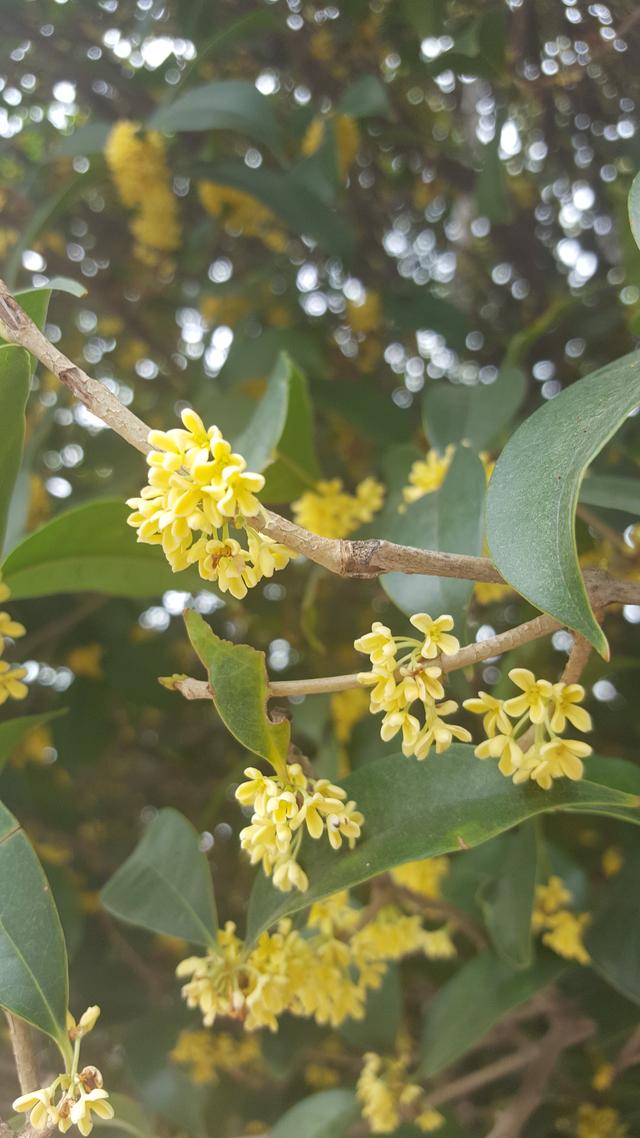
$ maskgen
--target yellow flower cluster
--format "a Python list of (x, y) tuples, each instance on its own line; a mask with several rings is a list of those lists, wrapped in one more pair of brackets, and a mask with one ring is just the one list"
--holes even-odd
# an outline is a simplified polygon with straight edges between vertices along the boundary
[(293, 516), (297, 524), (320, 536), (337, 539), (346, 537), (362, 525), (370, 522), (383, 503), (385, 491), (383, 485), (370, 476), (359, 483), (353, 495), (345, 491), (341, 479), (320, 480), (312, 490), (306, 491), (292, 505)]
[[(456, 448), (453, 444), (449, 444), (442, 453), (433, 448), (428, 451), (423, 459), (418, 459), (412, 464), (409, 474), (409, 485), (403, 488), (403, 498), (406, 503), (411, 503), (440, 488), (445, 478), (455, 454)], [(490, 476), (494, 465), (487, 453), (482, 452), (479, 456), (483, 464), (487, 480)], [(498, 586), (501, 590), (505, 590), (507, 586)]]
[(175, 1064), (185, 1065), (189, 1070), (189, 1079), (196, 1085), (217, 1084), (220, 1072), (233, 1075), (237, 1071), (246, 1071), (260, 1066), (261, 1052), (255, 1036), (242, 1035), (239, 1039), (225, 1032), (213, 1034), (205, 1030), (196, 1031), (182, 1030), (179, 1035), (175, 1045), (169, 1054), (169, 1060)]
[(445, 857), (434, 857), (411, 862), (391, 869), (391, 878), (400, 886), (428, 898), (437, 899), (441, 897), (441, 881), (449, 873), (449, 859)]
[(357, 1084), (357, 1096), (360, 1102), (363, 1116), (369, 1124), (372, 1134), (383, 1134), (395, 1132), (409, 1112), (415, 1125), (424, 1132), (429, 1133), (436, 1131), (444, 1124), (445, 1119), (439, 1112), (430, 1107), (423, 1087), (408, 1080), (408, 1058), (404, 1056), (387, 1060), (374, 1052), (364, 1054), (364, 1065)]
[(136, 215), (130, 227), (136, 242), (135, 252), (139, 259), (150, 265), (157, 265), (163, 255), (179, 248), (181, 232), (176, 199), (172, 191), (170, 175), (166, 162), (165, 148), (161, 135), (153, 131), (143, 134), (139, 124), (124, 120), (115, 124), (108, 136), (105, 148), (105, 157), (120, 199), (125, 206), (136, 210)]
[[(5, 660), (0, 659), (0, 705), (4, 704), (8, 699), (22, 700), (28, 695), (28, 687), (23, 681), (26, 672), (25, 668), (11, 665)], [(3, 655), (6, 645), (6, 638), (16, 639), (25, 635), (26, 629), (21, 623), (14, 621), (9, 613), (2, 611), (0, 615), (0, 656)], [(10, 595), (10, 589), (0, 580), (0, 603), (6, 601)]]
[(542, 942), (565, 959), (575, 960), (584, 965), (590, 964), (590, 958), (583, 942), (583, 933), (590, 920), (590, 915), (586, 913), (576, 914), (565, 908), (572, 901), (572, 895), (558, 876), (552, 876), (546, 884), (537, 887), (535, 905), (532, 917), (532, 928), (535, 933), (543, 932)]
[(348, 893), (342, 892), (310, 907), (306, 927), (298, 932), (289, 919), (280, 921), (273, 932), (264, 932), (252, 949), (242, 944), (231, 921), (218, 933), (216, 949), (201, 957), (186, 958), (177, 966), (176, 975), (185, 981), (181, 992), (189, 1007), (200, 1009), (205, 1026), (211, 1026), (220, 1015), (237, 1019), (250, 1031), (265, 1027), (277, 1031), (278, 1017), (286, 1012), (298, 1017), (314, 1019), (319, 1025), (339, 1026), (346, 1018), (363, 1018), (368, 990), (379, 988), (389, 963), (419, 951), (431, 959), (443, 955), (433, 951), (435, 939), (447, 930), (425, 931), (418, 916), (407, 916), (394, 905), (384, 906), (367, 922), (365, 912), (350, 903)]
[[(261, 507), (256, 494), (264, 485), (264, 476), (247, 471), (245, 459), (233, 451), (216, 426), (206, 429), (201, 419), (192, 409), (182, 411), (183, 429), (149, 432), (149, 442), (153, 448), (147, 456), (150, 483), (142, 489), (140, 497), (127, 500), (133, 511), (127, 520), (138, 532), (138, 542), (161, 545), (174, 573), (196, 563), (203, 579), (216, 582), (221, 591), (240, 599), (264, 578), (285, 567), (292, 555), (285, 547), (262, 535), (248, 525), (246, 519), (260, 513)], [(246, 530), (248, 549), (228, 532), (231, 524), (236, 531)]]
[(50, 1085), (19, 1096), (13, 1103), (13, 1109), (19, 1113), (30, 1112), (30, 1124), (36, 1130), (56, 1128), (65, 1134), (74, 1124), (85, 1138), (93, 1129), (92, 1113), (102, 1120), (111, 1120), (114, 1116), (113, 1106), (108, 1102), (109, 1095), (104, 1088), (101, 1072), (95, 1066), (87, 1066), (78, 1072), (80, 1045), (82, 1038), (92, 1030), (100, 1013), (100, 1007), (94, 1006), (85, 1010), (77, 1025), (72, 1017), (68, 1016), (69, 1037), (74, 1043), (73, 1060), (68, 1071), (56, 1077)]
[(627, 1126), (622, 1122), (618, 1111), (613, 1108), (599, 1108), (587, 1103), (582, 1103), (578, 1110), (577, 1119), (576, 1138), (626, 1138), (628, 1131)]
[(450, 614), (434, 619), (423, 612), (410, 617), (411, 624), (421, 632), (423, 638), (394, 637), (389, 628), (375, 621), (371, 631), (355, 641), (355, 649), (369, 656), (372, 666), (371, 672), (359, 674), (359, 681), (371, 687), (370, 710), (373, 714), (384, 712), (380, 736), (386, 743), (402, 731), (402, 751), (405, 756), (413, 755), (420, 760), (426, 759), (434, 745), (438, 754), (450, 748), (454, 738), (464, 742), (470, 741), (471, 735), (466, 729), (446, 722), (443, 717), (451, 714), (459, 708), (454, 700), (444, 700), (445, 691), (441, 681), (442, 669), (433, 662), (440, 653), (451, 654), (459, 650), (459, 641), (450, 633), (454, 623)]
[(221, 221), (227, 231), (234, 235), (241, 235), (258, 238), (266, 247), (276, 252), (281, 252), (285, 249), (287, 241), (286, 234), (279, 226), (273, 212), (252, 195), (242, 190), (226, 185), (207, 180), (198, 183), (198, 194), (202, 205), (207, 212)]
[(362, 302), (347, 301), (347, 317), (352, 330), (358, 334), (366, 335), (379, 330), (383, 320), (382, 300), (377, 292), (371, 290), (366, 292)]
[(464, 707), (475, 714), (482, 715), (486, 738), (474, 751), (479, 759), (498, 758), (500, 772), (517, 784), (532, 780), (545, 790), (550, 789), (555, 779), (566, 777), (575, 781), (583, 777), (583, 760), (593, 749), (584, 741), (560, 738), (568, 722), (582, 732), (591, 730), (591, 717), (585, 709), (579, 706), (585, 695), (584, 688), (579, 684), (552, 683), (543, 679), (539, 681), (529, 669), (516, 668), (509, 671), (509, 677), (522, 694), (504, 701), (481, 691), (477, 697), (464, 701)]
[(302, 153), (308, 156), (316, 153), (324, 143), (327, 136), (327, 128), (329, 123), (333, 126), (337, 154), (338, 172), (341, 179), (345, 179), (356, 157), (360, 144), (360, 134), (358, 126), (354, 119), (350, 116), (342, 114), (331, 116), (319, 116), (313, 119), (306, 131), (302, 143)]
[(251, 823), (240, 832), (240, 843), (249, 855), (252, 864), (260, 863), (265, 873), (273, 878), (274, 887), (286, 892), (294, 887), (305, 892), (308, 887), (308, 878), (296, 860), (304, 832), (316, 840), (326, 835), (333, 849), (340, 849), (344, 839), (352, 849), (360, 835), (364, 817), (358, 810), (354, 801), (346, 801), (346, 791), (326, 779), (308, 779), (299, 763), (285, 765), (284, 770), (265, 776), (258, 768), (248, 767), (244, 772), (248, 780), (237, 788), (236, 797), (240, 804), (253, 807)]

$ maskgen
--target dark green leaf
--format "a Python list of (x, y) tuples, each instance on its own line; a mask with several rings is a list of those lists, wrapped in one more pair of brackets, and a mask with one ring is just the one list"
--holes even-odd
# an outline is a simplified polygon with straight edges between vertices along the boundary
[(499, 875), (487, 883), (481, 893), (481, 901), (485, 923), (498, 956), (513, 969), (524, 969), (530, 966), (532, 954), (531, 922), (536, 880), (537, 860), (537, 842), (534, 822), (528, 822), (510, 836), (504, 854)]
[(423, 419), (424, 429), (431, 445), (443, 451), (448, 444), (465, 441), (479, 451), (490, 446), (512, 420), (522, 403), (526, 393), (526, 377), (519, 368), (502, 368), (492, 384), (476, 384), (472, 386), (454, 385), (445, 381), (425, 387), (423, 402)]
[(348, 1019), (339, 1028), (340, 1033), (350, 1046), (361, 1051), (374, 1050), (380, 1052), (393, 1051), (398, 1032), (402, 1024), (403, 1012), (403, 989), (398, 965), (390, 963), (379, 988), (370, 990), (367, 996), (365, 1015), (362, 1019)]
[(422, 1048), (421, 1075), (431, 1077), (443, 1070), (477, 1044), (505, 1014), (529, 1000), (534, 994), (556, 980), (567, 965), (566, 961), (550, 954), (541, 954), (532, 967), (525, 971), (514, 971), (504, 962), (489, 952), (485, 952), (463, 965), (452, 978), (438, 991), (427, 1012)]
[(59, 711), (52, 711), (38, 714), (19, 717), (6, 720), (0, 724), (0, 771), (16, 748), (33, 730), (58, 717), (65, 712)]
[(66, 1031), (66, 1016), (68, 997), (67, 956), (60, 922), (45, 875), (33, 849), (16, 818), (0, 803), (0, 1005), (44, 1032), (55, 1040), (64, 1054), (69, 1054), (69, 1043)]
[(468, 330), (468, 320), (464, 313), (451, 302), (436, 295), (426, 286), (417, 286), (403, 283), (394, 287), (393, 292), (384, 296), (384, 307), (385, 315), (400, 331), (431, 330), (441, 334), (452, 347), (463, 347), (466, 334)]
[(580, 502), (592, 506), (617, 510), (633, 514), (640, 515), (640, 479), (611, 475), (588, 474), (580, 487)]
[(475, 759), (472, 746), (455, 744), (444, 754), (421, 762), (393, 754), (367, 763), (349, 775), (344, 784), (349, 798), (356, 801), (365, 818), (363, 835), (353, 850), (336, 853), (324, 842), (304, 839), (300, 859), (311, 881), (308, 893), (279, 894), (265, 877), (259, 874), (252, 893), (248, 921), (250, 937), (254, 937), (282, 916), (306, 907), (314, 901), (378, 875), (399, 864), (475, 846), (539, 813), (572, 808), (606, 812), (609, 806), (639, 807), (639, 797), (585, 781), (558, 780), (549, 792), (532, 785), (515, 786), (490, 763)]
[(0, 347), (0, 420), (3, 425), (0, 453), (0, 549), (3, 545), (12, 494), (21, 465), (26, 425), (25, 413), (31, 385), (31, 364), (29, 354), (22, 348), (6, 345)]
[(390, 112), (390, 106), (386, 88), (376, 76), (369, 75), (362, 77), (353, 83), (339, 100), (337, 108), (339, 112), (357, 118), (372, 116), (387, 116)]
[(241, 744), (249, 750), (275, 764), (282, 763), (287, 754), (291, 727), (287, 721), (272, 723), (267, 714), (267, 676), (264, 653), (244, 644), (234, 644), (217, 637), (199, 614), (189, 609), (185, 614), (185, 623), (193, 648), (207, 669), (216, 709), (228, 729)]
[(106, 909), (119, 919), (164, 935), (184, 938), (192, 943), (206, 946), (215, 944), (217, 920), (211, 876), (206, 856), (200, 850), (198, 833), (182, 814), (172, 808), (162, 809), (149, 825), (135, 850), (119, 868), (101, 892), (101, 899)]
[(229, 79), (215, 81), (197, 86), (177, 96), (174, 101), (158, 109), (152, 116), (147, 126), (152, 129), (175, 132), (188, 131), (231, 130), (248, 136), (271, 149), (274, 154), (281, 155), (283, 149), (282, 134), (269, 99), (258, 91), (254, 83), (247, 80)]
[(287, 1111), (269, 1131), (269, 1138), (343, 1138), (352, 1122), (358, 1117), (359, 1111), (354, 1092), (346, 1089), (333, 1089), (319, 1092), (297, 1103)]
[(640, 908), (638, 904), (638, 873), (639, 863), (637, 855), (629, 861), (613, 882), (608, 885), (604, 908), (598, 915), (585, 937), (585, 942), (596, 970), (615, 988), (627, 998), (640, 1004)]
[[(448, 552), (478, 555), (482, 552), (483, 512), (485, 489), (485, 475), (481, 462), (475, 453), (467, 447), (459, 447), (455, 455), (441, 489), (426, 495), (400, 512), (391, 504), (375, 528), (377, 535), (401, 544)], [(460, 631), (473, 588), (473, 583), (461, 579), (394, 573), (381, 576), (381, 583), (386, 593), (402, 611), (409, 615), (419, 612), (426, 612), (435, 617), (447, 613), (453, 616)]]
[(297, 180), (295, 170), (286, 174), (264, 168), (252, 169), (240, 163), (223, 162), (208, 165), (202, 172), (205, 178), (246, 191), (268, 206), (294, 232), (311, 237), (327, 252), (346, 260), (350, 257), (353, 241), (353, 234), (350, 226), (304, 183)]
[(281, 353), (268, 382), (266, 390), (248, 426), (236, 440), (234, 446), (245, 458), (249, 469), (261, 472), (266, 470), (266, 484), (261, 496), (265, 502), (275, 503), (292, 500), (319, 477), (319, 469), (314, 449), (312, 411), (305, 377), (286, 353)]
[(121, 500), (100, 499), (74, 508), (58, 515), (25, 539), (10, 552), (3, 565), (3, 577), (15, 599), (85, 591), (95, 591), (123, 597), (149, 597), (173, 588), (196, 591), (204, 586), (195, 569), (189, 569), (178, 575), (173, 573), (160, 548), (137, 543), (135, 531), (126, 525), (127, 508)]
[(575, 512), (581, 483), (587, 467), (640, 401), (640, 353), (633, 353), (577, 382), (535, 412), (516, 430), (499, 458), (490, 483), (487, 498), (487, 534), (493, 560), (507, 581), (533, 604), (586, 637), (604, 657), (608, 656), (608, 643), (591, 609), (578, 563), (574, 529)]

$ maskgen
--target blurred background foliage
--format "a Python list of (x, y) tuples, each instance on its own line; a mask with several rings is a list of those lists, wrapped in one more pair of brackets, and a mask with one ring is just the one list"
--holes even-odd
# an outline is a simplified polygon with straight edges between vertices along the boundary
[[(0, 78), (0, 264), (10, 288), (38, 287), (61, 275), (84, 285), (84, 296), (53, 291), (46, 333), (155, 427), (169, 428), (187, 403), (236, 440), (247, 426), (282, 350), (305, 377), (289, 389), (267, 503), (289, 503), (320, 477), (341, 479), (349, 493), (369, 474), (383, 482), (395, 507), (412, 461), (431, 446), (468, 437), (495, 457), (511, 426), (578, 378), (632, 349), (640, 327), (640, 257), (626, 222), (626, 197), (640, 160), (637, 107), (640, 12), (633, 3), (588, 4), (586, 0), (343, 0), (335, 5), (303, 0), (3, 0)], [(134, 1132), (256, 1134), (310, 1092), (351, 1085), (361, 1047), (389, 1047), (398, 1028), (417, 1038), (423, 1010), (458, 965), (410, 962), (376, 998), (367, 1022), (336, 1033), (292, 1021), (274, 1038), (225, 1041), (207, 1076), (195, 1085), (167, 1057), (189, 1015), (177, 1006), (173, 969), (185, 946), (118, 927), (99, 906), (97, 891), (129, 853), (140, 830), (163, 805), (177, 806), (198, 828), (213, 871), (221, 914), (242, 924), (252, 875), (237, 851), (242, 818), (232, 796), (245, 757), (207, 706), (187, 703), (157, 684), (157, 675), (198, 669), (180, 619), (190, 591), (219, 634), (263, 648), (271, 675), (283, 678), (355, 670), (353, 640), (375, 619), (401, 620), (393, 585), (342, 580), (299, 562), (240, 602), (165, 572), (159, 551), (150, 550), (156, 578), (111, 592), (75, 591), (71, 564), (62, 596), (21, 591), (15, 577), (12, 613), (28, 627), (18, 656), (28, 664), (30, 714), (66, 709), (14, 747), (2, 774), (2, 797), (25, 824), (51, 881), (72, 956), (72, 1006), (103, 1005), (96, 1045), (108, 1085), (137, 1096), (154, 1113), (129, 1118)], [(145, 478), (142, 460), (38, 368), (28, 412), (26, 456), (8, 517), (7, 551), (62, 510), (137, 493)], [(570, 1059), (527, 1135), (611, 1133), (577, 1128), (580, 1104), (612, 1105), (635, 1133), (640, 1114), (628, 1075), (609, 1092), (592, 1088), (593, 1077), (638, 1018), (633, 1004), (594, 972), (568, 971), (566, 990), (600, 1025), (598, 1041)], [(634, 759), (640, 734), (634, 703), (638, 674), (632, 639), (640, 610), (630, 605), (607, 620), (613, 662), (593, 658), (585, 675), (598, 752)], [(297, 740), (322, 774), (339, 775), (386, 751), (363, 707), (326, 696), (290, 706)], [(624, 861), (632, 839), (622, 822), (565, 817), (545, 822), (551, 858), (588, 909), (606, 889), (614, 849)], [(586, 562), (634, 575), (633, 502), (614, 510), (605, 487), (578, 519), (578, 543)], [(444, 896), (480, 921), (477, 891), (509, 852), (502, 837), (452, 859)], [(468, 612), (468, 640), (503, 630), (533, 613), (516, 595), (479, 589)], [(559, 634), (518, 650), (517, 663), (555, 679), (565, 660), (571, 637)], [(596, 474), (633, 477), (640, 457), (631, 419), (599, 461)], [(487, 1094), (447, 1121), (446, 1136), (480, 1133)], [(86, 542), (92, 549), (116, 514), (87, 507)], [(135, 154), (135, 133), (122, 122), (162, 132), (155, 156)], [(513, 658), (484, 666), (481, 685), (499, 693)], [(505, 387), (482, 426), (483, 395), (501, 374)], [(493, 1054), (486, 1038), (456, 1069), (462, 1073)], [(393, 536), (390, 506), (366, 532)], [(7, 1051), (1, 1066), (3, 1100), (15, 1094)], [(127, 190), (126, 145), (141, 192)], [(455, 677), (454, 692), (469, 694), (469, 678)]]

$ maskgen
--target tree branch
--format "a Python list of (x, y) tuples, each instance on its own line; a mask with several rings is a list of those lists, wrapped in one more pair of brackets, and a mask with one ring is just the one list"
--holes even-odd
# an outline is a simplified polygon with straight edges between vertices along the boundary
[(40, 1087), (32, 1038), (31, 1029), (26, 1022), (6, 1011), (11, 1044), (13, 1051), (16, 1069), (22, 1094), (28, 1093)]

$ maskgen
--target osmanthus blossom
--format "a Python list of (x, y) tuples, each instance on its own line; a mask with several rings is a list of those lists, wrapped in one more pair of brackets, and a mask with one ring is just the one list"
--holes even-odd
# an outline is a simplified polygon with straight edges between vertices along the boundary
[(452, 700), (446, 700), (441, 667), (436, 661), (440, 654), (451, 654), (459, 650), (459, 641), (450, 633), (454, 625), (453, 618), (446, 614), (434, 619), (426, 612), (411, 616), (411, 624), (423, 634), (421, 639), (405, 636), (394, 636), (389, 628), (380, 622), (374, 622), (370, 631), (353, 642), (356, 650), (370, 656), (372, 671), (358, 675), (359, 682), (371, 688), (370, 707), (371, 714), (384, 713), (380, 733), (383, 741), (389, 741), (401, 732), (403, 754), (425, 760), (433, 748), (440, 754), (448, 750), (454, 739), (468, 743), (472, 738), (467, 729), (446, 721), (445, 717), (457, 712), (458, 704)]
[[(150, 480), (138, 496), (127, 501), (133, 511), (126, 521), (137, 530), (139, 543), (160, 544), (174, 572), (179, 572), (196, 563), (202, 579), (216, 583), (222, 592), (228, 592), (237, 599), (244, 599), (248, 590), (286, 566), (294, 554), (284, 546), (261, 534), (250, 525), (248, 520), (261, 514), (262, 508), (257, 497), (265, 482), (263, 475), (246, 470), (246, 459), (233, 451), (216, 426), (206, 427), (194, 410), (185, 408), (181, 415), (183, 427), (167, 431), (151, 430), (149, 439), (152, 449), (147, 456)], [(244, 531), (247, 538), (246, 548), (239, 541)]]
[(509, 677), (522, 694), (502, 701), (481, 690), (477, 696), (464, 702), (464, 708), (482, 717), (486, 738), (474, 750), (479, 759), (498, 759), (498, 770), (516, 784), (534, 781), (543, 789), (549, 790), (555, 780), (565, 777), (573, 781), (581, 779), (584, 772), (583, 760), (592, 752), (591, 746), (582, 740), (560, 738), (560, 733), (570, 723), (582, 731), (590, 731), (592, 724), (590, 714), (580, 705), (585, 695), (584, 688), (578, 684), (553, 683), (536, 677), (529, 669), (516, 668), (509, 671)]
[(100, 1013), (99, 1006), (91, 1006), (84, 1012), (77, 1024), (69, 1013), (67, 1023), (69, 1038), (74, 1043), (73, 1058), (68, 1070), (58, 1076), (47, 1086), (19, 1096), (13, 1103), (13, 1109), (19, 1113), (29, 1112), (29, 1121), (35, 1130), (55, 1128), (65, 1134), (74, 1124), (85, 1138), (92, 1132), (95, 1116), (102, 1121), (108, 1121), (114, 1117), (114, 1109), (110, 1102), (108, 1093), (104, 1088), (102, 1075), (98, 1068), (90, 1065), (79, 1069), (79, 1056), (81, 1039), (93, 1029)]

